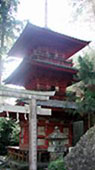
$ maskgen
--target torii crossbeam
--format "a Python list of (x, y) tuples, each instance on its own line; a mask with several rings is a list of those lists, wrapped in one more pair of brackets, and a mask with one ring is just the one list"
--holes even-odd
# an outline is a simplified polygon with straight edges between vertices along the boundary
[(5, 87), (7, 86), (0, 86), (0, 96), (12, 97), (13, 99), (13, 97), (18, 98), (22, 98), (29, 99), (30, 101), (30, 106), (29, 123), (29, 170), (37, 170), (37, 106), (36, 101), (38, 100), (40, 101), (45, 100), (49, 100), (50, 95), (51, 96), (54, 96), (55, 92), (44, 92), (38, 91), (22, 90), (16, 89)]

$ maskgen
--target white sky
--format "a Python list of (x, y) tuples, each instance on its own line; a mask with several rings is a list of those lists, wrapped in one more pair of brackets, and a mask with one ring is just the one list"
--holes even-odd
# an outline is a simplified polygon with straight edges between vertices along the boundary
[[(93, 40), (93, 32), (89, 29), (88, 25), (87, 25), (81, 21), (77, 24), (73, 24), (69, 23), (69, 19), (71, 18), (72, 9), (73, 10), (69, 4), (68, 6), (68, 0), (48, 0), (48, 27), (53, 30), (69, 35), (82, 39), (89, 40)], [(18, 18), (22, 20), (24, 19), (28, 19), (31, 23), (36, 25), (41, 26), (43, 27), (45, 22), (44, 20), (45, 16), (45, 0), (20, 0), (21, 2), (19, 6), (18, 13)]]
[[(21, 0), (21, 1), (18, 12), (18, 17), (21, 19), (29, 19), (32, 23), (40, 26), (44, 26), (45, 9), (45, 0)], [(64, 20), (64, 25), (65, 25), (67, 21), (66, 21), (70, 15), (70, 9), (68, 5), (67, 7), (67, 0), (48, 0), (48, 26), (56, 29), (57, 28), (63, 29), (61, 28), (63, 24), (62, 23)]]

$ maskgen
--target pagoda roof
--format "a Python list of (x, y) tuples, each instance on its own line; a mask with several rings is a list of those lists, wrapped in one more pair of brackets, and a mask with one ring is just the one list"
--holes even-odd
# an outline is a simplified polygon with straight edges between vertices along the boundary
[(64, 54), (66, 59), (68, 58), (83, 48), (91, 42), (89, 41), (85, 41), (74, 38), (60, 33), (55, 32), (49, 29), (44, 28), (33, 25), (29, 23), (28, 23), (22, 33), (17, 40), (13, 46), (10, 50), (8, 54), (10, 56), (23, 57), (27, 55), (30, 50), (31, 52), (31, 48), (42, 47), (48, 47), (53, 48), (60, 51)]
[(16, 69), (4, 82), (7, 84), (12, 84), (24, 86), (25, 84), (26, 81), (27, 83), (29, 76), (30, 75), (31, 75), (33, 70), (33, 66), (36, 66), (41, 68), (45, 68), (45, 69), (61, 71), (61, 73), (65, 73), (76, 74), (77, 71), (78, 70), (69, 66), (57, 64), (50, 62), (39, 60), (35, 60), (37, 59), (32, 60), (32, 62), (27, 62), (27, 61), (25, 58), (21, 63)]

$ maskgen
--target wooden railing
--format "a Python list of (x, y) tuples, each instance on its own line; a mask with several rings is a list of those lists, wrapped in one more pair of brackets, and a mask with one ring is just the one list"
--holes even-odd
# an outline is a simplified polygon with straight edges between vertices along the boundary
[[(9, 164), (12, 168), (16, 166), (16, 167), (19, 166), (17, 167), (22, 167), (27, 165), (28, 168), (29, 156), (28, 149), (27, 151), (25, 150), (20, 150), (20, 148), (18, 147), (10, 147), (12, 146), (8, 147), (8, 153), (10, 160), (10, 164)], [(38, 159), (37, 162), (37, 167), (44, 168), (46, 168), (48, 166), (49, 158), (49, 152), (48, 152), (45, 150), (39, 150), (37, 154)]]
[[(32, 55), (32, 59), (38, 60), (42, 60), (43, 62), (43, 59), (48, 62), (49, 62), (61, 65), (71, 67), (73, 66), (72, 60), (67, 61), (64, 59), (59, 58), (61, 57), (56, 58), (52, 57), (51, 58), (46, 56), (36, 55)], [(31, 58), (30, 59), (31, 61)]]
[(28, 162), (28, 158), (30, 156), (28, 155), (28, 151), (24, 150), (20, 150), (19, 147), (8, 147), (8, 153), (9, 157), (13, 160), (21, 161)]

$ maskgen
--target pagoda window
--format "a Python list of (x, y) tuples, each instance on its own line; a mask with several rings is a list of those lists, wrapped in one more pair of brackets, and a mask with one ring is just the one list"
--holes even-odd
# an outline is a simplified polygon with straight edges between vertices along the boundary
[(37, 143), (38, 141), (38, 146), (42, 146), (45, 145), (45, 127), (43, 126), (38, 126), (38, 138)]
[(38, 57), (36, 58), (43, 57), (50, 58), (51, 59), (55, 59), (59, 57), (57, 56), (59, 56), (57, 51), (52, 50), (45, 48), (37, 48), (33, 50), (32, 54), (32, 58)]
[(38, 146), (42, 146), (45, 145), (45, 139), (38, 139)]
[(43, 126), (38, 126), (38, 135), (41, 136), (45, 136), (45, 127)]

